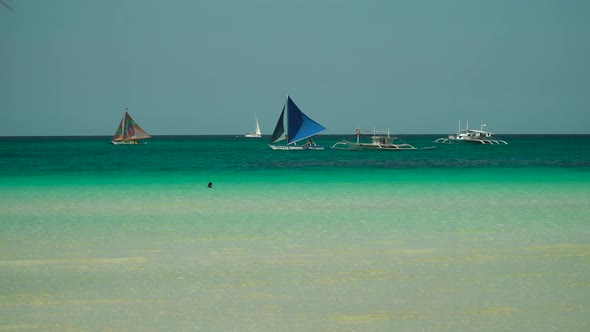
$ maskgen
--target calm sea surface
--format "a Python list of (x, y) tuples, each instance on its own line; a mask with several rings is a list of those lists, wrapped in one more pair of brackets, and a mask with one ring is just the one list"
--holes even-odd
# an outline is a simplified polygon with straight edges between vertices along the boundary
[(556, 136), (503, 136), (508, 146), (437, 145), (431, 142), (439, 136), (404, 136), (405, 141), (420, 148), (433, 146), (437, 149), (396, 152), (332, 150), (328, 147), (346, 136), (321, 136), (315, 141), (327, 147), (324, 151), (271, 151), (266, 140), (230, 136), (156, 137), (142, 146), (112, 146), (108, 137), (0, 138), (0, 331), (495, 331), (590, 331), (590, 135)]

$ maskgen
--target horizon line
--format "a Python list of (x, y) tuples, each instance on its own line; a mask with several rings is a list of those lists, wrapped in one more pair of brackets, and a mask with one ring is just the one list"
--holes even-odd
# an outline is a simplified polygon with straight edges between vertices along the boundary
[[(108, 138), (113, 136), (111, 134), (103, 135), (85, 135), (71, 134), (69, 135), (0, 135), (0, 139), (7, 138), (48, 138), (69, 137)], [(150, 134), (151, 138), (162, 137), (188, 137), (211, 136), (244, 137), (244, 134)], [(590, 133), (522, 133), (500, 134), (493, 133), (496, 135), (521, 136), (565, 136), (569, 135), (574, 136), (590, 136)], [(448, 136), (448, 133), (431, 133), (409, 134), (400, 134), (392, 133), (393, 136)], [(351, 133), (343, 133), (339, 134), (319, 134), (313, 136), (354, 136), (357, 134)], [(272, 134), (262, 134), (262, 137), (270, 137)], [(254, 140), (257, 138), (248, 138)]]

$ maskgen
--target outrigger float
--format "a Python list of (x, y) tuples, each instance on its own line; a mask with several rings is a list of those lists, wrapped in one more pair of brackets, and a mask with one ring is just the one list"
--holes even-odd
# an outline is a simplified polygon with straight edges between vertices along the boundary
[(389, 129), (386, 131), (378, 131), (374, 129), (371, 131), (357, 129), (356, 130), (356, 142), (343, 140), (336, 143), (330, 148), (344, 150), (390, 150), (394, 151), (413, 150), (417, 150), (417, 148), (404, 141), (400, 138), (395, 136), (391, 136)]

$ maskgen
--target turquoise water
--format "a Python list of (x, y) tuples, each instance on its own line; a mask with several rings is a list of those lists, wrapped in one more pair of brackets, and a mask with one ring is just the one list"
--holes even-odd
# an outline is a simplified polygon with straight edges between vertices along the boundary
[[(509, 146), (458, 146), (436, 145), (438, 149), (397, 152), (361, 151), (272, 151), (263, 140), (234, 137), (156, 137), (143, 146), (111, 146), (107, 138), (0, 138), (0, 331), (174, 331), (193, 330), (216, 331), (588, 331), (590, 318), (590, 136), (579, 136), (506, 136)], [(418, 147), (429, 147), (436, 136), (409, 136), (404, 139)], [(317, 141), (326, 147), (345, 137), (321, 135)]]

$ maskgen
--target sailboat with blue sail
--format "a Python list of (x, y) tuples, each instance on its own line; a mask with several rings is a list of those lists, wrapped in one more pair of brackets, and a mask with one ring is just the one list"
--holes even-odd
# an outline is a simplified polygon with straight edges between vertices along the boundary
[[(324, 147), (316, 145), (311, 138), (315, 135), (325, 130), (325, 127), (311, 119), (301, 111), (289, 96), (288, 96), (274, 131), (269, 142), (269, 146), (274, 150), (323, 150)], [(308, 139), (304, 145), (297, 145), (297, 142)], [(285, 145), (278, 145), (274, 143), (286, 141)], [(285, 133), (285, 126), (287, 130)]]

